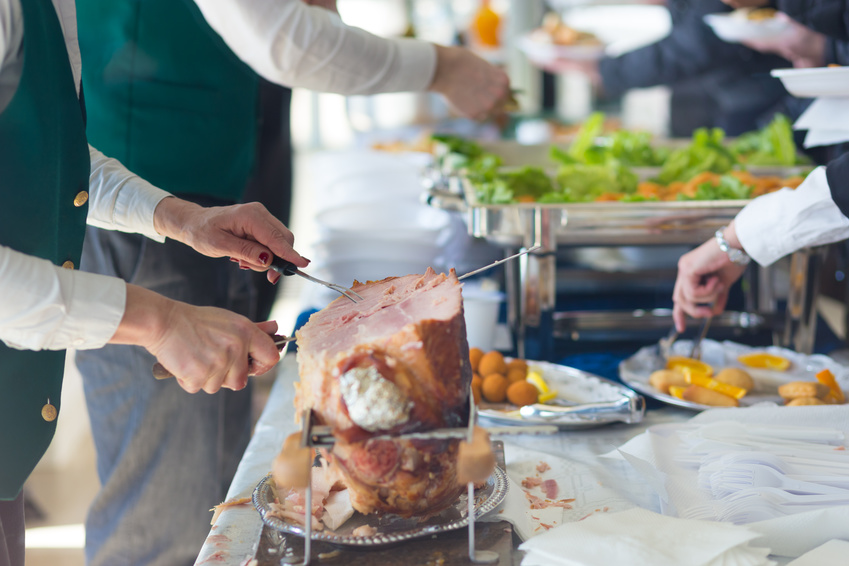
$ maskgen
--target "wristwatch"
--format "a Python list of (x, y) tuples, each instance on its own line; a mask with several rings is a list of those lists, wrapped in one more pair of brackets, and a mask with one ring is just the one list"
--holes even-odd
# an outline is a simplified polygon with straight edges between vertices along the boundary
[(724, 236), (724, 231), (727, 226), (721, 228), (715, 232), (715, 238), (721, 251), (725, 252), (731, 262), (740, 265), (747, 265), (751, 260), (750, 256), (747, 253), (741, 249), (731, 247), (730, 245)]

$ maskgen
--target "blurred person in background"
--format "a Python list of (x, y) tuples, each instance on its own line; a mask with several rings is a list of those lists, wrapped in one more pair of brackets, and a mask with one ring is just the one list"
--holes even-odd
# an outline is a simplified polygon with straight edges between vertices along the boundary
[(790, 66), (787, 60), (774, 54), (764, 54), (740, 44), (727, 43), (719, 38), (702, 18), (707, 14), (727, 12), (731, 9), (719, 0), (670, 0), (667, 4), (672, 23), (670, 33), (665, 37), (653, 43), (616, 56), (604, 56), (599, 61), (562, 59), (551, 62), (531, 62), (550, 72), (578, 71), (586, 73), (602, 98), (618, 98), (631, 89), (666, 85), (670, 86), (670, 136), (687, 138), (698, 127), (720, 127), (731, 137), (764, 126), (774, 115), (776, 107), (787, 94), (780, 81), (768, 75), (771, 69)]
[[(741, 277), (750, 258), (760, 265), (767, 266), (784, 256), (804, 248), (837, 242), (849, 238), (849, 153), (845, 153), (845, 143), (831, 147), (834, 157), (827, 165), (816, 168), (796, 190), (786, 189), (753, 199), (728, 226), (719, 231), (715, 237), (680, 258), (673, 296), (675, 326), (681, 333), (685, 329), (687, 315), (700, 318), (723, 313), (731, 285)], [(817, 66), (832, 63), (845, 64), (849, 37), (849, 12), (845, 2), (832, 1), (810, 2), (780, 0), (771, 4), (801, 25), (791, 26), (788, 35), (768, 41), (747, 42), (753, 47), (767, 51), (779, 52), (793, 61), (803, 61)], [(756, 0), (726, 0), (734, 8), (766, 6), (767, 2)], [(811, 49), (815, 32), (826, 36), (821, 55)]]
[[(286, 0), (197, 2), (190, 0), (77, 0), (89, 139), (142, 176), (185, 199), (210, 206), (259, 200), (283, 221), (288, 218), (291, 177), (291, 147), (288, 129), (289, 92), (276, 84), (344, 94), (431, 90), (441, 93), (463, 114), (482, 119), (496, 112), (510, 93), (507, 75), (470, 52), (411, 39), (385, 39), (345, 25), (335, 11), (334, 0)], [(209, 509), (223, 500), (249, 439), (252, 421), (250, 389), (213, 396), (184, 395), (173, 381), (153, 381), (150, 372), (154, 360), (141, 348), (115, 345), (96, 351), (77, 352), (76, 363), (82, 375), (95, 443), (101, 486), (86, 520), (86, 556), (89, 565), (193, 564), (209, 529)], [(89, 228), (83, 252), (83, 269), (115, 276), (192, 304), (220, 306), (260, 321), (268, 317), (273, 299), (269, 284), (233, 267), (226, 259), (194, 257), (177, 244), (155, 244), (137, 236)]]

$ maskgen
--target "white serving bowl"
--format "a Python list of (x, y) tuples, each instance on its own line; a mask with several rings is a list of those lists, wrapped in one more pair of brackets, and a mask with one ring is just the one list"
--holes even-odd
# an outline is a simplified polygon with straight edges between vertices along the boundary
[(432, 264), (424, 260), (416, 259), (373, 259), (334, 259), (316, 266), (326, 279), (332, 282), (346, 286), (350, 286), (355, 279), (361, 282), (382, 280), (387, 277), (396, 276), (402, 276), (410, 274), (423, 274)]
[(374, 260), (407, 261), (433, 263), (443, 248), (435, 241), (425, 241), (402, 239), (389, 239), (365, 237), (356, 239), (335, 237), (317, 241), (314, 246), (316, 260), (322, 263), (345, 260)]
[(442, 236), (447, 230), (451, 217), (447, 212), (429, 207), (423, 204), (402, 201), (378, 201), (366, 203), (358, 203), (325, 209), (316, 215), (316, 222), (321, 233), (328, 239), (348, 238), (354, 240), (366, 238), (410, 240), (424, 242), (439, 242)]
[(406, 201), (415, 204), (419, 203), (421, 195), (424, 191), (419, 170), (413, 167), (400, 166), (379, 171), (362, 172), (338, 178), (324, 189), (319, 200), (319, 210), (358, 203), (372, 203), (376, 201)]

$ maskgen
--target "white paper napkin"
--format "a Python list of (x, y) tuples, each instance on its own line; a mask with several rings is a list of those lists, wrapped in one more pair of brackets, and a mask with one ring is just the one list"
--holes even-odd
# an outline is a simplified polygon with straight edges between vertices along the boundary
[(849, 560), (849, 541), (843, 540), (832, 540), (827, 543), (816, 548), (806, 553), (786, 566), (844, 566)]
[[(681, 465), (681, 442), (677, 430), (691, 430), (694, 426), (728, 420), (750, 423), (812, 427), (829, 427), (849, 433), (849, 408), (844, 406), (802, 407), (780, 407), (772, 405), (762, 405), (743, 409), (712, 409), (701, 413), (686, 423), (679, 425), (669, 424), (653, 427), (622, 446), (609, 457), (624, 458), (646, 477), (661, 499), (661, 508), (664, 515), (676, 516), (712, 499), (698, 489), (697, 469)], [(758, 543), (771, 548), (774, 555), (796, 557), (834, 538), (849, 540), (849, 505), (821, 510), (817, 510), (749, 524), (749, 528), (761, 534)]]
[[(511, 523), (520, 537), (524, 540), (540, 535), (567, 522), (575, 522), (594, 514), (615, 512), (633, 508), (635, 504), (607, 486), (597, 470), (576, 461), (524, 448), (512, 442), (505, 442), (505, 453), (509, 486), (505, 501), (497, 511), (485, 517), (483, 521), (494, 521), (505, 520)], [(523, 480), (527, 479), (552, 480), (557, 484), (557, 494), (549, 499), (541, 486), (522, 485)], [(545, 508), (532, 509), (532, 497), (540, 498)], [(549, 504), (563, 501), (569, 501), (561, 506)]]
[(794, 123), (794, 129), (808, 130), (804, 143), (806, 148), (849, 141), (849, 102), (849, 98), (827, 98), (823, 97), (816, 99)]
[(594, 515), (582, 521), (564, 524), (522, 544), (519, 548), (527, 553), (521, 566), (604, 566), (617, 565), (640, 566), (702, 566), (739, 565), (755, 566), (776, 564), (766, 558), (770, 549), (749, 545), (759, 534), (745, 527), (722, 523), (681, 519), (664, 516), (644, 509), (635, 508), (624, 512)]

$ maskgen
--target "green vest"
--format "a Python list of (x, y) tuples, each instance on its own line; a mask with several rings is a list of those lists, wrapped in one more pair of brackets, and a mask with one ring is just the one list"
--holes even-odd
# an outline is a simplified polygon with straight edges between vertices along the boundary
[(131, 171), (163, 189), (182, 195), (200, 195), (233, 202), (240, 201), (245, 185), (253, 170), (257, 125), (258, 77), (232, 53), (223, 41), (206, 23), (192, 0), (78, 0), (76, 4), (80, 44), (83, 60), (83, 81), (87, 113), (87, 134), (91, 144), (103, 153), (120, 161)]
[[(0, 176), (4, 203), (0, 210), (0, 245), (62, 265), (69, 261), (78, 266), (82, 247), (87, 209), (86, 204), (90, 163), (81, 110), (62, 32), (52, 3), (41, 0), (21, 0), (25, 32), (23, 46), (24, 63), (19, 84), (13, 98), (0, 117)], [(9, 348), (0, 343), (0, 500), (14, 499), (53, 438), (56, 423), (42, 418), (42, 407), (49, 402), (61, 410), (60, 396), (65, 356), (65, 351), (22, 351)], [(15, 297), (1, 297), (5, 302)]]

